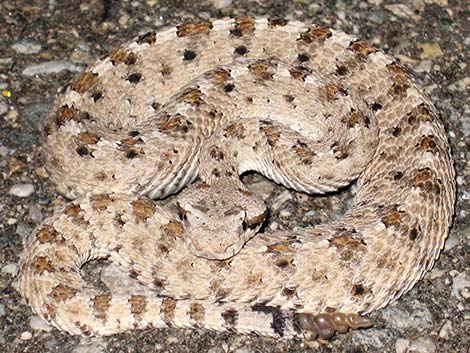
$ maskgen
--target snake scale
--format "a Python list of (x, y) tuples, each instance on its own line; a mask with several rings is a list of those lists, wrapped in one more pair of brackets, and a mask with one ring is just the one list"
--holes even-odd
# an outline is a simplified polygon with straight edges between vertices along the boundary
[[(395, 59), (355, 37), (330, 28), (277, 19), (237, 18), (186, 24), (147, 33), (109, 53), (86, 70), (57, 96), (44, 124), (44, 152), (47, 170), (60, 193), (74, 200), (54, 212), (30, 235), (20, 260), (18, 286), (31, 308), (51, 325), (75, 335), (106, 335), (144, 327), (198, 327), (212, 330), (251, 333), (283, 339), (308, 337), (327, 339), (339, 332), (372, 326), (366, 315), (390, 303), (412, 288), (439, 256), (450, 227), (455, 199), (454, 170), (445, 131), (434, 106), (408, 70)], [(238, 177), (246, 171), (255, 171), (291, 189), (308, 193), (330, 193), (358, 178), (357, 192), (349, 209), (340, 219), (314, 227), (257, 233), (268, 213), (261, 197), (245, 187)], [(83, 279), (80, 269), (86, 262), (106, 258), (142, 285), (143, 289), (121, 288), (116, 292), (93, 286)], [(150, 199), (161, 199), (180, 191), (176, 207), (159, 206)]]

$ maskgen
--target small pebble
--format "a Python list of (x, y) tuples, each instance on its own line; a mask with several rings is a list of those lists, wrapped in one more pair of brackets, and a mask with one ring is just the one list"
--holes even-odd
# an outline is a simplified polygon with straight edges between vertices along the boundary
[(213, 6), (217, 9), (222, 9), (227, 7), (231, 5), (232, 4), (232, 0), (212, 0), (212, 2)]
[(21, 184), (16, 184), (11, 187), (8, 194), (23, 198), (31, 196), (34, 193), (35, 189), (34, 185), (30, 183), (25, 183)]
[(42, 48), (40, 43), (34, 41), (28, 40), (20, 40), (20, 41), (12, 45), (12, 49), (16, 52), (20, 54), (35, 54), (40, 52)]
[(22, 333), (20, 337), (21, 340), (28, 340), (32, 338), (32, 333), (28, 331), (26, 331)]
[(81, 72), (83, 68), (70, 62), (66, 61), (56, 60), (58, 61), (51, 61), (38, 64), (31, 65), (26, 67), (22, 72), (22, 74), (28, 76), (32, 76), (42, 74), (46, 74), (57, 73), (65, 70), (72, 72)]
[(5, 274), (11, 275), (12, 276), (16, 275), (18, 266), (17, 263), (11, 263), (2, 267), (1, 272)]
[(42, 331), (49, 332), (53, 329), (52, 326), (48, 325), (45, 321), (38, 316), (36, 315), (35, 315), (31, 317), (29, 321), (30, 327), (35, 331)]
[(453, 331), (453, 329), (451, 321), (447, 320), (441, 328), (439, 332), (439, 337), (443, 338), (444, 339), (448, 339), (453, 336), (454, 336)]
[(468, 289), (470, 289), (470, 277), (465, 274), (467, 273), (463, 272), (457, 275), (453, 278), (452, 289), (452, 295), (457, 298), (462, 299), (466, 299), (464, 298), (468, 296)]
[(396, 353), (407, 353), (407, 351), (410, 341), (402, 338), (400, 338), (396, 340), (395, 347)]
[(5, 306), (4, 304), (0, 304), (0, 317), (5, 315), (6, 313)]
[(420, 58), (423, 59), (432, 59), (442, 57), (444, 54), (439, 44), (437, 43), (424, 43), (417, 46), (422, 50), (422, 53), (420, 53)]
[(0, 115), (2, 115), (6, 114), (9, 110), (8, 104), (7, 104), (5, 99), (3, 98), (1, 98), (0, 101)]

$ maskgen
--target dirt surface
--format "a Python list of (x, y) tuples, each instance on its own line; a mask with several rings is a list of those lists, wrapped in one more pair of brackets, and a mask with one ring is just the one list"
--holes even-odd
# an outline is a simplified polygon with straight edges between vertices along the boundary
[[(0, 282), (0, 352), (238, 352), (370, 352), (470, 352), (470, 107), (468, 103), (470, 86), (469, 50), (470, 44), (470, 6), (468, 0), (404, 0), (400, 3), (379, 0), (359, 1), (260, 0), (164, 1), (155, 0), (115, 1), (111, 0), (69, 1), (21, 1), (3, 0), (0, 4)], [(411, 291), (395, 303), (371, 316), (375, 324), (374, 328), (338, 336), (326, 344), (298, 342), (281, 342), (270, 339), (226, 333), (220, 334), (199, 330), (179, 330), (173, 329), (136, 331), (104, 338), (100, 337), (89, 339), (74, 337), (50, 328), (35, 317), (13, 287), (18, 260), (24, 240), (31, 231), (55, 206), (65, 201), (56, 194), (44, 170), (40, 153), (40, 125), (54, 96), (76, 73), (120, 43), (146, 31), (181, 22), (240, 15), (282, 17), (326, 25), (356, 34), (397, 57), (414, 69), (442, 114), (452, 146), (458, 178), (457, 208), (453, 227), (445, 249), (432, 271)], [(272, 213), (269, 226), (286, 228), (314, 224), (339, 215), (347, 205), (348, 194), (316, 198), (283, 189), (257, 176), (247, 176), (246, 183), (266, 193)]]

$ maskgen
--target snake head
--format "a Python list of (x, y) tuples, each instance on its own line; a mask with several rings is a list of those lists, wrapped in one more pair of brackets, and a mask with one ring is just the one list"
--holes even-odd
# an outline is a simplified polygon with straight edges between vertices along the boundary
[(205, 190), (201, 192), (194, 189), (185, 193), (178, 201), (178, 211), (185, 229), (185, 243), (189, 250), (196, 256), (214, 260), (224, 260), (237, 254), (248, 240), (258, 231), (266, 216), (266, 209), (263, 201), (258, 199), (255, 195), (235, 190), (221, 192)]

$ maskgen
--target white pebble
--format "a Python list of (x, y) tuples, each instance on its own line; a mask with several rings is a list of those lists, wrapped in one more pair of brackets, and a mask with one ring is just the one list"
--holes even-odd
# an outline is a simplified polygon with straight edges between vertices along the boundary
[(227, 7), (231, 5), (232, 4), (232, 0), (212, 0), (212, 2), (213, 6), (217, 9), (222, 9)]
[(48, 325), (45, 321), (38, 316), (36, 315), (35, 315), (31, 317), (29, 321), (30, 325), (31, 328), (36, 331), (42, 331), (49, 332), (53, 329), (52, 326)]
[(16, 52), (22, 54), (35, 54), (40, 52), (42, 47), (39, 43), (32, 41), (26, 40), (22, 40), (12, 45), (12, 49)]
[(34, 193), (35, 189), (34, 185), (30, 183), (25, 183), (21, 184), (16, 184), (11, 187), (8, 194), (13, 195), (19, 197), (28, 197), (32, 195)]
[(16, 275), (18, 266), (17, 263), (11, 263), (2, 267), (1, 272), (5, 274), (8, 274), (12, 276)]
[(65, 70), (73, 72), (81, 72), (82, 68), (79, 66), (67, 61), (51, 61), (42, 63), (39, 64), (31, 65), (27, 67), (23, 70), (22, 74), (28, 76), (32, 76), (42, 74), (46, 74), (57, 73)]
[(28, 340), (32, 338), (32, 333), (28, 331), (26, 331), (22, 333), (20, 337), (21, 340)]

